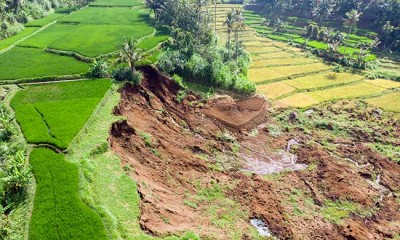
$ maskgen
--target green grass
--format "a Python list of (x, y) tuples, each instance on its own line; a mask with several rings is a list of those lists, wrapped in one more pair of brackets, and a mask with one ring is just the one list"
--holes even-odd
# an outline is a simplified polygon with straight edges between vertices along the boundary
[(33, 150), (30, 155), (30, 160), (37, 184), (31, 222), (30, 224), (29, 239), (33, 240), (58, 239), (75, 239), (79, 240), (90, 239), (107, 239), (105, 228), (99, 215), (86, 205), (82, 201), (79, 196), (79, 169), (75, 164), (65, 161), (64, 156), (56, 153), (48, 149), (40, 148)]
[(355, 213), (360, 211), (361, 209), (359, 205), (355, 203), (347, 201), (338, 201), (336, 202), (329, 200), (324, 203), (325, 206), (321, 209), (322, 216), (327, 220), (336, 224), (341, 224), (342, 220), (343, 220), (349, 217), (351, 213)]
[(139, 48), (146, 50), (148, 50), (152, 49), (162, 42), (168, 40), (169, 36), (168, 34), (160, 32), (157, 32), (154, 36), (143, 39), (138, 45)]
[(63, 17), (67, 15), (66, 14), (58, 13), (53, 13), (43, 18), (37, 19), (30, 22), (26, 24), (25, 25), (25, 26), (30, 27), (34, 26), (37, 27), (42, 27), (54, 21), (58, 20)]
[(97, 6), (138, 6), (143, 5), (143, 2), (145, 1), (139, 0), (99, 0), (90, 4), (90, 5)]
[(14, 44), (18, 41), (27, 36), (38, 30), (38, 28), (34, 27), (28, 27), (30, 28), (25, 28), (24, 30), (17, 34), (6, 39), (0, 40), (0, 50), (4, 49)]
[(29, 78), (75, 74), (86, 73), (89, 67), (88, 64), (75, 60), (74, 58), (47, 53), (40, 49), (26, 48), (16, 47), (0, 55), (0, 80), (11, 80)]
[(93, 110), (110, 86), (111, 80), (86, 80), (82, 81), (34, 85), (29, 86), (17, 93), (10, 103), (15, 110), (17, 119), (28, 142), (31, 143), (46, 143), (51, 144), (62, 149), (66, 149), (71, 141), (76, 135), (91, 115)]
[(137, 39), (151, 34), (154, 32), (154, 28), (144, 23), (139, 23), (135, 25), (74, 25), (56, 24), (46, 29), (40, 33), (28, 39), (19, 45), (26, 46), (44, 48), (48, 47), (56, 49), (76, 52), (89, 57), (93, 57), (118, 50), (124, 39), (132, 37)]
[(145, 9), (135, 9), (119, 7), (105, 7), (107, 8), (99, 7), (87, 7), (83, 9), (72, 13), (66, 17), (63, 18), (61, 22), (75, 22), (83, 24), (94, 24), (99, 25), (103, 24), (118, 25), (131, 25), (140, 23), (145, 21), (149, 21), (149, 11)]

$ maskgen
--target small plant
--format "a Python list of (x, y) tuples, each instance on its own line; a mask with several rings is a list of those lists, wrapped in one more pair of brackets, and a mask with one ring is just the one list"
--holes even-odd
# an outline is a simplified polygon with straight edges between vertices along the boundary
[(179, 90), (176, 97), (176, 102), (180, 103), (185, 99), (187, 95), (187, 91), (185, 90)]
[(272, 124), (271, 124), (267, 126), (267, 129), (269, 134), (274, 137), (279, 137), (282, 133), (282, 131), (280, 127), (276, 125)]
[(197, 204), (193, 202), (188, 200), (184, 200), (183, 203), (188, 206), (194, 209), (197, 209), (198, 207), (198, 205)]
[(229, 132), (230, 131), (224, 130), (224, 132), (218, 132), (217, 134), (217, 138), (222, 141), (230, 143), (232, 143), (236, 142), (236, 138)]
[(92, 65), (91, 70), (91, 74), (93, 77), (100, 78), (105, 78), (110, 77), (110, 70), (108, 65), (106, 61), (99, 59), (101, 60), (97, 60), (95, 59)]
[(148, 133), (141, 131), (139, 131), (139, 135), (143, 140), (144, 141), (146, 146), (148, 147), (152, 147), (154, 146), (152, 140), (152, 135)]
[(104, 153), (108, 151), (109, 149), (108, 143), (104, 142), (105, 143), (102, 143), (93, 148), (90, 153), (91, 156), (99, 155)]

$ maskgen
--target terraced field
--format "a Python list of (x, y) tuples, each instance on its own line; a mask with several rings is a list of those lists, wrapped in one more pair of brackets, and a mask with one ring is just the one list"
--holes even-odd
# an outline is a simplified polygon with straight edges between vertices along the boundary
[[(361, 98), (374, 105), (392, 111), (400, 111), (398, 101), (399, 93), (394, 91), (400, 90), (400, 83), (384, 79), (368, 80), (360, 73), (352, 73), (348, 72), (340, 73), (332, 72), (334, 67), (306, 53), (301, 49), (292, 47), (282, 41), (287, 39), (287, 35), (286, 37), (279, 34), (274, 35), (273, 29), (268, 27), (260, 26), (261, 17), (257, 14), (249, 11), (245, 11), (246, 22), (248, 25), (245, 31), (241, 32), (239, 35), (240, 40), (247, 51), (251, 54), (252, 62), (248, 75), (249, 79), (257, 84), (257, 93), (262, 94), (269, 98), (274, 100), (276, 107), (285, 107), (290, 106), (304, 108), (327, 101), (350, 98)], [(226, 43), (227, 35), (226, 27), (224, 24), (226, 13), (234, 8), (242, 7), (237, 4), (221, 4), (217, 6), (217, 32), (224, 45)], [(394, 72), (398, 71), (398, 65), (389, 61), (383, 61), (383, 65)], [(355, 42), (358, 36), (354, 35), (353, 37)], [(321, 44), (318, 42), (312, 43), (312, 41), (308, 44)], [(262, 36), (268, 33), (268, 38)]]
[[(145, 9), (142, 1), (131, 1), (119, 0), (117, 1), (95, 2), (90, 6), (68, 14), (55, 13), (45, 18), (33, 21), (27, 24), (25, 30), (11, 38), (0, 41), (0, 61), (7, 63), (0, 65), (0, 82), (25, 79), (46, 78), (55, 78), (59, 76), (71, 78), (79, 78), (89, 70), (89, 65), (87, 61), (83, 62), (70, 56), (77, 53), (89, 59), (118, 50), (125, 39), (132, 37), (141, 41), (140, 46), (147, 50), (153, 49), (160, 43), (168, 39), (168, 34), (162, 31), (156, 31), (149, 16), (149, 11)], [(19, 61), (4, 61), (10, 57), (18, 57)], [(66, 63), (63, 67), (58, 63)], [(53, 50), (49, 53), (48, 49)]]

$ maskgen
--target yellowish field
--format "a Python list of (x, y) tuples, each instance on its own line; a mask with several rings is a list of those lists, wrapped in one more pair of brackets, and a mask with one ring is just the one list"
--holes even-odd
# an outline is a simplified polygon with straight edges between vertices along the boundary
[(256, 83), (275, 79), (280, 78), (284, 78), (289, 77), (293, 75), (300, 74), (305, 74), (319, 71), (328, 70), (331, 68), (325, 64), (319, 63), (314, 64), (294, 66), (273, 67), (257, 69), (251, 68), (248, 75), (250, 80)]
[(282, 59), (266, 59), (257, 61), (253, 61), (251, 65), (253, 67), (264, 67), (272, 65), (297, 65), (313, 63), (319, 63), (316, 60), (308, 58), (284, 58)]
[[(388, 89), (395, 88), (400, 88), (400, 82), (393, 81), (384, 79), (377, 79), (375, 80), (366, 80), (366, 82), (371, 84), (377, 86)], [(400, 101), (399, 104), (400, 106)]]
[(255, 54), (251, 54), (252, 60), (255, 61), (270, 59), (283, 58), (289, 58), (294, 57), (294, 54), (283, 52), (274, 52), (276, 53), (271, 53)]
[(390, 111), (396, 112), (400, 112), (400, 92), (393, 92), (395, 93), (391, 93), (383, 95), (378, 97), (367, 99), (366, 98), (366, 102), (377, 107), (379, 107), (385, 110)]
[(261, 85), (257, 86), (257, 92), (258, 94), (262, 94), (269, 98), (274, 99), (278, 97), (296, 90), (296, 89), (284, 83), (280, 82), (276, 82), (274, 83)]
[(320, 102), (339, 99), (352, 98), (356, 98), (370, 95), (379, 93), (385, 90), (386, 89), (376, 86), (375, 86), (365, 82), (361, 82), (356, 84), (328, 89), (313, 92), (305, 93), (309, 96)]
[(299, 89), (310, 89), (315, 88), (326, 87), (336, 85), (349, 83), (362, 80), (364, 77), (360, 75), (353, 74), (347, 73), (338, 73), (330, 72), (328, 73), (324, 73), (312, 75), (307, 76), (285, 81), (283, 82), (289, 85)]
[(295, 94), (279, 100), (277, 101), (277, 105), (284, 107), (290, 106), (291, 107), (301, 107), (299, 108), (311, 106), (320, 103), (312, 97), (304, 93), (298, 93), (296, 94)]
[(249, 46), (256, 47), (274, 47), (274, 45), (272, 43), (268, 42), (262, 42), (253, 40), (254, 38), (252, 39), (248, 39), (246, 38), (241, 40), (244, 42), (242, 44), (246, 47), (251, 47)]
[(252, 46), (246, 47), (246, 50), (250, 53), (269, 53), (279, 51), (281, 51), (282, 50), (273, 46), (266, 46), (260, 45), (262, 46)]

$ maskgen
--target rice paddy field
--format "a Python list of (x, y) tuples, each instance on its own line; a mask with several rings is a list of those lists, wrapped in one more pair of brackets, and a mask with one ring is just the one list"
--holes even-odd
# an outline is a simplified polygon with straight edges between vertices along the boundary
[(94, 109), (111, 85), (111, 80), (89, 80), (55, 83), (32, 85), (26, 86), (23, 90), (19, 91), (12, 100), (11, 104), (15, 111), (17, 120), (28, 142), (38, 144), (49, 144), (57, 147), (61, 149), (66, 149), (71, 141), (80, 130), (92, 113)]
[(29, 239), (33, 240), (56, 239), (78, 239), (82, 240), (97, 239), (108, 239), (101, 217), (82, 201), (79, 195), (79, 170), (76, 164), (66, 161), (63, 154), (56, 154), (51, 150), (43, 148), (35, 148), (30, 155), (30, 162), (33, 168), (37, 185), (36, 190), (34, 204), (30, 226)]
[[(245, 21), (248, 25), (245, 31), (239, 34), (239, 38), (246, 50), (251, 54), (252, 62), (248, 74), (249, 79), (257, 84), (257, 93), (273, 100), (276, 107), (293, 107), (306, 108), (323, 102), (341, 99), (363, 99), (373, 105), (392, 111), (399, 111), (400, 106), (397, 92), (400, 88), (400, 82), (382, 79), (370, 80), (366, 79), (362, 72), (334, 72), (333, 67), (308, 54), (301, 49), (293, 47), (286, 43), (291, 36), (295, 42), (302, 43), (300, 36), (289, 34), (275, 34), (272, 28), (259, 25), (262, 18), (258, 13), (245, 10)], [(241, 7), (241, 5), (229, 4), (219, 4), (217, 8), (217, 33), (224, 42), (227, 38), (227, 30), (223, 23), (225, 14), (233, 8)], [(396, 63), (385, 59), (382, 63), (387, 72), (392, 71), (395, 75), (400, 67)], [(371, 41), (357, 31), (349, 37), (349, 41)], [(322, 49), (327, 47), (323, 43), (315, 41), (309, 41), (309, 46)], [(347, 51), (358, 51), (348, 46)], [(296, 26), (290, 26), (295, 30)]]
[(89, 67), (88, 63), (78, 61), (73, 58), (65, 56), (62, 56), (45, 52), (43, 49), (33, 48), (14, 47), (10, 50), (0, 55), (0, 81), (12, 83), (14, 80), (18, 80), (28, 78), (46, 77), (68, 75), (85, 73), (88, 71)]
[[(89, 69), (89, 64), (80, 61), (70, 56), (61, 56), (54, 53), (45, 52), (46, 49), (59, 50), (66, 52), (75, 53), (91, 58), (117, 51), (125, 39), (133, 37), (140, 42), (139, 46), (146, 50), (151, 50), (169, 38), (168, 34), (164, 31), (156, 31), (148, 10), (144, 8), (144, 2), (135, 0), (123, 0), (105, 1), (101, 0), (69, 14), (61, 13), (55, 13), (43, 18), (28, 23), (22, 32), (10, 38), (0, 41), (0, 61), (6, 63), (0, 65), (0, 80), (27, 80), (37, 78), (48, 78), (76, 74), (85, 74)], [(13, 61), (4, 61), (12, 57)]]

